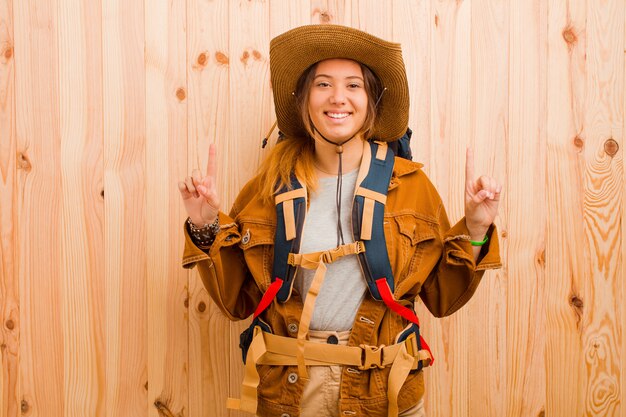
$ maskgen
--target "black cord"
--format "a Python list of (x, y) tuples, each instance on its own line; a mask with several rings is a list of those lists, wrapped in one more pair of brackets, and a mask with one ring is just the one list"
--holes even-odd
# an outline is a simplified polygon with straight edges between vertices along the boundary
[(342, 191), (342, 153), (339, 153), (339, 165), (337, 181), (336, 196), (337, 214), (338, 212), (337, 225), (337, 247), (344, 244), (344, 239), (341, 221), (341, 213)]

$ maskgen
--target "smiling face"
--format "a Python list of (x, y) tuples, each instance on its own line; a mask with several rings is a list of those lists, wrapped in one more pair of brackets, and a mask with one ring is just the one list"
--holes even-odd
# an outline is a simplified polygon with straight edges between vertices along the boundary
[(340, 59), (330, 59), (317, 63), (314, 77), (309, 91), (308, 104), (308, 110), (309, 116), (315, 127), (328, 140), (339, 143), (349, 139), (362, 130), (367, 116), (368, 108), (368, 95), (366, 91), (364, 76), (360, 64), (352, 60)]

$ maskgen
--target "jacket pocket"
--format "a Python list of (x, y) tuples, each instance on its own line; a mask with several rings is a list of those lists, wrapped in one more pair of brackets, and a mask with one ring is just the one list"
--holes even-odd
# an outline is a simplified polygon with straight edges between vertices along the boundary
[(385, 233), (390, 261), (396, 282), (398, 283), (417, 269), (425, 252), (434, 249), (437, 233), (437, 225), (414, 214), (410, 213), (406, 214), (392, 215), (385, 219)]
[(257, 284), (262, 291), (265, 291), (271, 283), (271, 275), (273, 267), (273, 255), (275, 226), (263, 222), (247, 221), (243, 221), (240, 228), (241, 237), (239, 245), (243, 252), (245, 260), (250, 271)]

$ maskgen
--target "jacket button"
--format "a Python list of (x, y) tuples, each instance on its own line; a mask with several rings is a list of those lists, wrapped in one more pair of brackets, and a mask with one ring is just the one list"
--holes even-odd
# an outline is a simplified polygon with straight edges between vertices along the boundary
[(242, 244), (246, 245), (247, 244), (249, 243), (250, 239), (250, 230), (248, 229), (242, 238)]
[(288, 382), (292, 384), (296, 383), (298, 379), (298, 375), (295, 373), (292, 373), (288, 374)]
[(327, 339), (327, 343), (330, 344), (334, 344), (334, 345), (338, 344), (338, 338), (334, 335), (330, 335)]
[(288, 331), (291, 333), (297, 333), (298, 329), (298, 328), (297, 324), (293, 323), (290, 323), (288, 326)]

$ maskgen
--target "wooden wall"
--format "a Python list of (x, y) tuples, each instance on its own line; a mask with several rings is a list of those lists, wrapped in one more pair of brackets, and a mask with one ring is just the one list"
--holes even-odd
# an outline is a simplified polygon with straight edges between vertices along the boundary
[(440, 191), (453, 221), (462, 215), (465, 147), (475, 147), (477, 170), (498, 177), (505, 187), (498, 223), (504, 268), (487, 274), (472, 302), (452, 317), (434, 321), (421, 305), (425, 333), (438, 360), (427, 372), (427, 409), (430, 417), (626, 416), (626, 309), (624, 140), (626, 23), (625, 0), (65, 0), (0, 0), (0, 417), (101, 417), (239, 416), (224, 409), (225, 397), (238, 394), (241, 368), (237, 342), (242, 323), (230, 324), (210, 301), (195, 273), (181, 269), (183, 211), (176, 183), (195, 167), (205, 167), (209, 143), (218, 144), (221, 194), (226, 208), (266, 153), (259, 143), (274, 120), (269, 79), (269, 39), (291, 27), (311, 23), (336, 23), (354, 26), (403, 44), (412, 98), (413, 151)]

